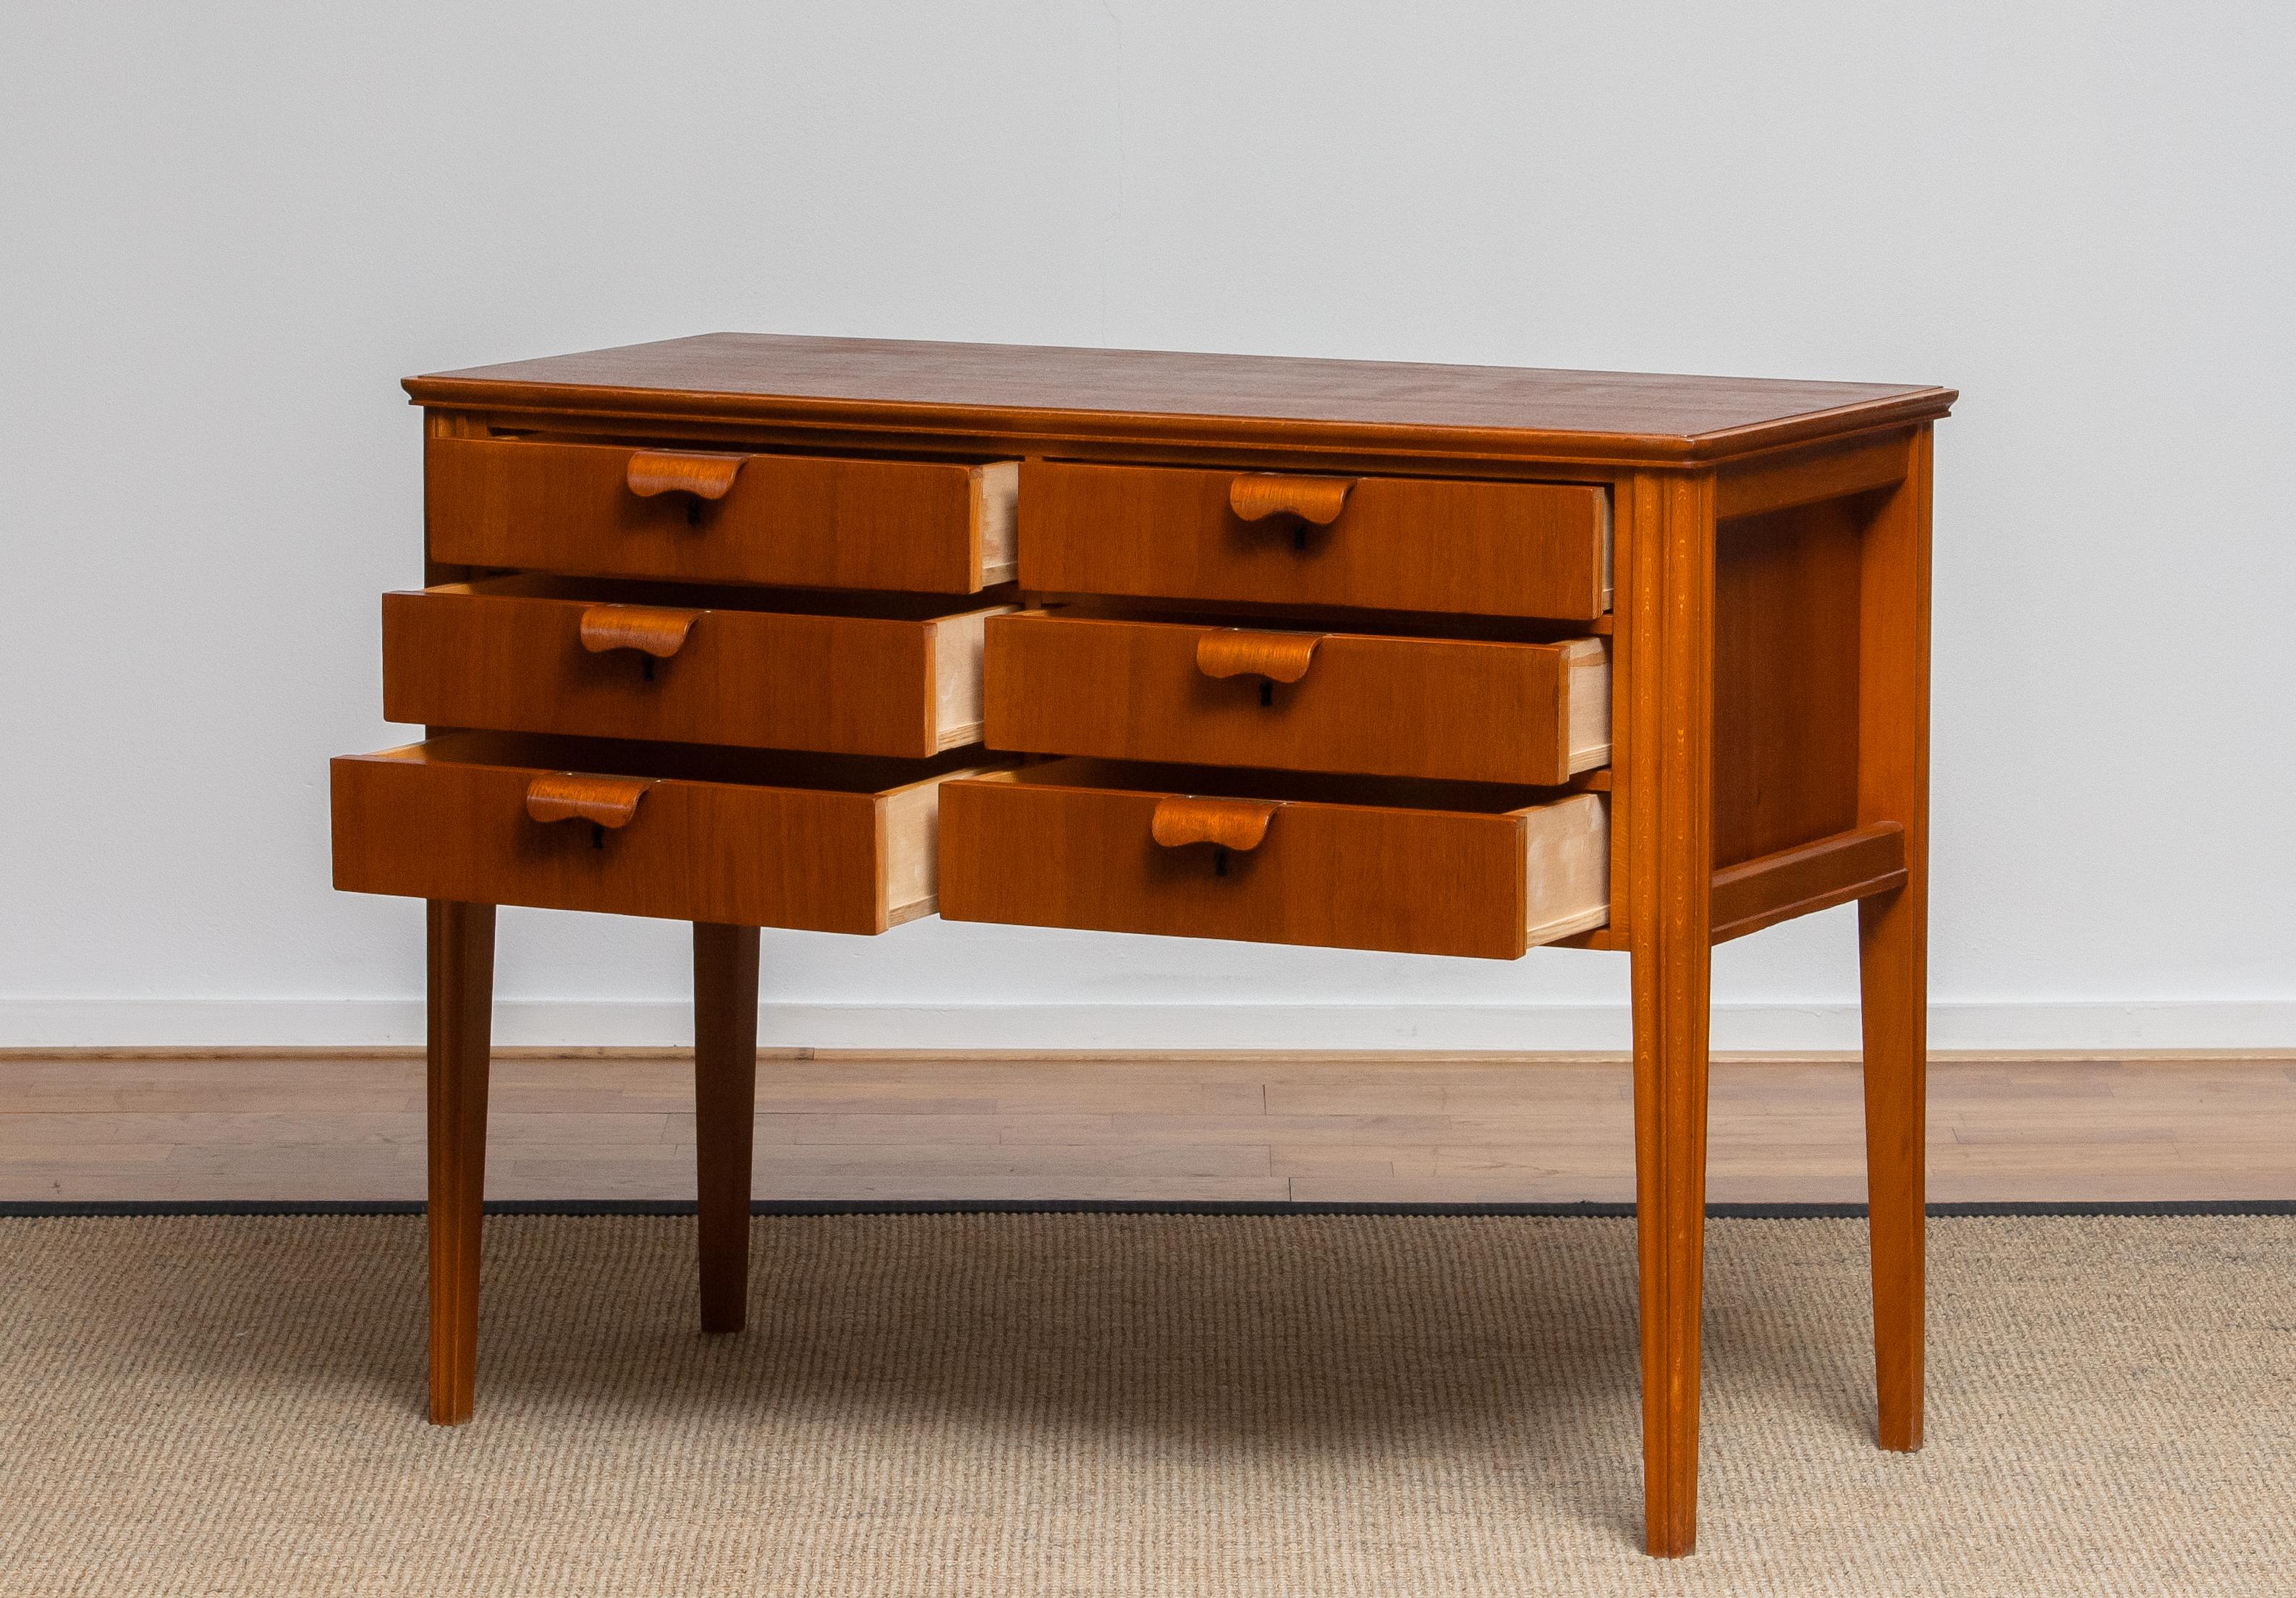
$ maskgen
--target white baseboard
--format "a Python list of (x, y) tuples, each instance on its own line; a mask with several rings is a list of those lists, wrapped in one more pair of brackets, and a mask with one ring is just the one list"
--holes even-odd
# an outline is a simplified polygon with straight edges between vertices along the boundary
[[(1629, 1039), (1627, 1009), (1614, 1005), (1221, 1004), (883, 1005), (768, 1004), (761, 1008), (761, 1045), (855, 1049), (1251, 1049), (1547, 1052), (1625, 1049)], [(359, 1047), (420, 1044), (425, 1032), (420, 1000), (66, 1000), (0, 999), (0, 1047)], [(1933, 1049), (2136, 1050), (2296, 1048), (2296, 1000), (1938, 1004), (1930, 1012)], [(691, 1044), (692, 1008), (678, 1002), (507, 999), (496, 1005), (496, 1041), (502, 1045), (660, 1046)], [(1854, 1004), (1717, 1005), (1712, 1045), (1722, 1052), (1855, 1050), (1859, 1037)]]

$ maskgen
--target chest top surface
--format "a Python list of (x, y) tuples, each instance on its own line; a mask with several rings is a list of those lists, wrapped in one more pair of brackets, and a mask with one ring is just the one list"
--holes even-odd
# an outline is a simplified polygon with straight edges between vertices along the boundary
[(416, 403), (627, 417), (702, 415), (769, 422), (805, 420), (865, 427), (955, 430), (1072, 438), (1196, 438), (1322, 447), (1398, 447), (1623, 462), (1698, 463), (1780, 445), (1941, 417), (1957, 395), (1939, 387), (1081, 348), (926, 342), (723, 332), (412, 377), (405, 385)]

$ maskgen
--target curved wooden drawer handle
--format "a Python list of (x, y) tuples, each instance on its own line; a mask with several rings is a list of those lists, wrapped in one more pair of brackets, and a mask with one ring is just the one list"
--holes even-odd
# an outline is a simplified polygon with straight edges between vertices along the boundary
[(1201, 634), (1195, 647), (1195, 661), (1200, 671), (1208, 677), (1221, 678), (1250, 675), (1287, 684), (1297, 683), (1306, 675), (1323, 635), (1228, 628)]
[(634, 495), (651, 497), (668, 493), (685, 493), (710, 502), (723, 498), (732, 488), (747, 455), (689, 451), (641, 450), (631, 455), (627, 471), (627, 487)]
[(654, 783), (650, 780), (570, 773), (547, 773), (537, 776), (529, 784), (525, 803), (529, 815), (537, 822), (550, 823), (576, 819), (585, 820), (601, 827), (617, 829), (627, 824), (636, 815), (640, 799)]
[(660, 660), (676, 655), (703, 611), (610, 603), (592, 604), (580, 614), (578, 634), (583, 648), (596, 654), (619, 649), (636, 650)]
[(1282, 802), (1169, 795), (1158, 800), (1152, 820), (1152, 836), (1157, 844), (1171, 848), (1205, 841), (1235, 851), (1249, 851), (1259, 846), (1265, 837), (1270, 820)]
[(1228, 499), (1233, 513), (1247, 522), (1279, 517), (1326, 527), (1338, 518), (1357, 479), (1347, 478), (1310, 477), (1284, 474), (1250, 473), (1240, 475), (1232, 481)]

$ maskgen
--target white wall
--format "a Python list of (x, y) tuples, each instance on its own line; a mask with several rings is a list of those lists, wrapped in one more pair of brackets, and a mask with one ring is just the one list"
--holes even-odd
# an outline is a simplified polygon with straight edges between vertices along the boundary
[[(378, 591), (418, 582), (418, 421), (396, 386), (409, 373), (723, 328), (1935, 382), (1965, 392), (1937, 448), (1934, 989), (1940, 1045), (2296, 1044), (2296, 639), (2290, 500), (2296, 336), (2290, 300), (2292, 12), (2280, 4), (391, 4), (15, 6), (0, 51), (0, 417), (5, 430), (0, 1043), (352, 1041), (419, 1036), (420, 907), (328, 889), (326, 758), (404, 739), (379, 720)], [(1506, 965), (926, 923), (879, 940), (768, 933), (769, 1037), (810, 1042), (1585, 1044), (1622, 1037), (1623, 957), (1558, 951)], [(500, 963), (504, 1039), (678, 1040), (686, 956), (680, 926), (506, 912)], [(1728, 947), (1717, 975), (1725, 1041), (1757, 1046), (1843, 1042), (1855, 989), (1851, 922), (1840, 911)]]

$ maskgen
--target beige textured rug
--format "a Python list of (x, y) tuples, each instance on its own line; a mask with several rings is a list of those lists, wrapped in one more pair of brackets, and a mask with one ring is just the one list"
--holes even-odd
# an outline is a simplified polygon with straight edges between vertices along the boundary
[(1640, 1555), (1631, 1223), (1572, 1217), (980, 1216), (760, 1218), (750, 1333), (706, 1340), (694, 1331), (688, 1218), (490, 1218), (478, 1421), (451, 1432), (422, 1422), (422, 1224), (405, 1217), (15, 1219), (1, 1222), (0, 1592), (30, 1594), (2291, 1594), (2296, 1580), (2296, 1218), (1940, 1219), (1931, 1222), (1931, 1397), (1925, 1453), (1889, 1456), (1872, 1447), (1862, 1222), (1728, 1220), (1710, 1225), (1702, 1552), (1666, 1565)]

